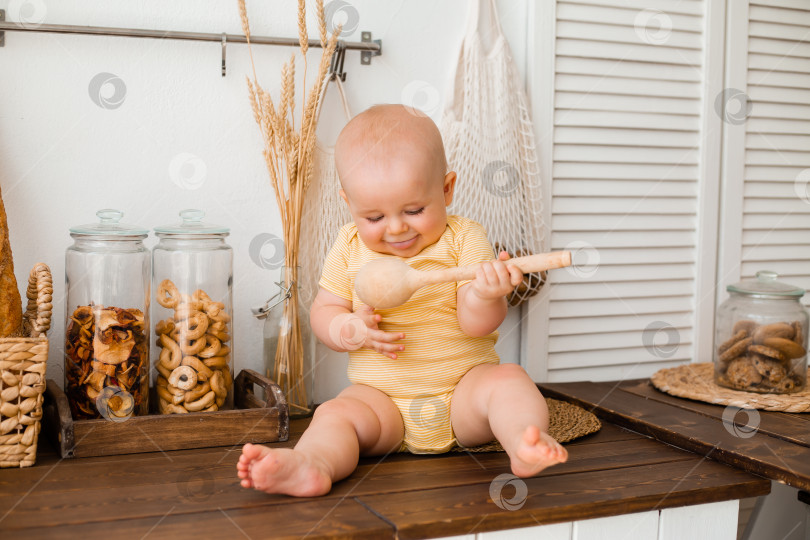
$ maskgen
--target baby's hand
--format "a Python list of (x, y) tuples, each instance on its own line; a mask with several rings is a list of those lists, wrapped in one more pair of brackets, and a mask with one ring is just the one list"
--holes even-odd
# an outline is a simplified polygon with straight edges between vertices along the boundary
[(482, 263), (481, 267), (476, 272), (476, 277), (471, 283), (473, 293), (480, 298), (486, 300), (496, 299), (504, 296), (512, 292), (517, 285), (521, 283), (523, 276), (522, 272), (516, 266), (508, 266), (503, 262), (510, 258), (506, 252), (501, 251), (496, 261)]
[(374, 313), (373, 308), (364, 305), (357, 312), (341, 314), (335, 317), (330, 325), (330, 338), (342, 348), (349, 351), (367, 347), (393, 359), (397, 358), (395, 352), (404, 351), (404, 345), (393, 343), (404, 338), (404, 333), (387, 332), (380, 330), (378, 324), (382, 318), (379, 314)]

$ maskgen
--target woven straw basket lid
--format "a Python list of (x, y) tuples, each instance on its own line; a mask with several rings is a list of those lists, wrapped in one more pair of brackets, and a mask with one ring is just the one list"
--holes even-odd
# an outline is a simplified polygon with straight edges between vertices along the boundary
[(675, 396), (702, 401), (713, 404), (743, 408), (796, 413), (810, 412), (810, 389), (806, 388), (800, 392), (789, 394), (765, 394), (735, 390), (719, 386), (714, 381), (714, 367), (712, 363), (684, 364), (673, 368), (661, 369), (651, 377), (652, 384), (660, 390)]

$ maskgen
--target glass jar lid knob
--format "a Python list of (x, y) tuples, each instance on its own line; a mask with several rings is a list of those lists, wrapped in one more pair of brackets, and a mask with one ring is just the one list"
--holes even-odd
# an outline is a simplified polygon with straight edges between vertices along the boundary
[(755, 274), (758, 281), (764, 283), (768, 283), (775, 282), (779, 276), (776, 272), (767, 270), (759, 271)]
[(98, 211), (97, 210), (96, 215), (102, 224), (118, 224), (123, 216), (123, 212), (115, 209), (102, 209)]
[(187, 224), (192, 224), (201, 222), (205, 215), (204, 211), (196, 209), (186, 209), (179, 212), (179, 214), (185, 226)]

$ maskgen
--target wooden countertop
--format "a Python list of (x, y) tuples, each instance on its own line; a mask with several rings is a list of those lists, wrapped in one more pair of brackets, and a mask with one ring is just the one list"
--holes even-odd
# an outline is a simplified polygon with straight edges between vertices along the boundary
[(572, 402), (592, 411), (601, 418), (703, 456), (803, 490), (810, 489), (810, 414), (773, 412), (761, 410), (746, 410), (675, 397), (657, 390), (647, 379), (616, 382), (599, 382), (546, 383), (539, 385), (546, 396)]
[[(0, 469), (0, 536), (6, 540), (14, 538), (190, 538), (273, 537), (416, 538), (448, 536), (615, 515), (764, 495), (771, 489), (769, 481), (603, 421), (602, 431), (567, 444), (570, 461), (504, 487), (500, 495), (519, 509), (500, 508), (489, 494), (494, 478), (510, 472), (505, 453), (452, 453), (439, 456), (396, 455), (363, 459), (353, 476), (336, 484), (328, 496), (311, 499), (272, 496), (241, 488), (234, 470), (240, 448), (225, 447), (92, 458), (60, 459), (43, 439), (36, 466), (24, 469)], [(277, 446), (291, 447), (307, 422), (294, 421), (289, 442)], [(514, 485), (523, 481), (527, 494), (521, 498)]]

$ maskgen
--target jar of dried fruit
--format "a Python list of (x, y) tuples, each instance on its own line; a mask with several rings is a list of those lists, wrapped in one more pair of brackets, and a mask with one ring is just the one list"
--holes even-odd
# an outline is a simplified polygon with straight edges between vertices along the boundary
[(123, 213), (117, 210), (106, 209), (96, 212), (100, 222), (69, 228), (74, 242), (66, 251), (65, 268), (66, 284), (65, 389), (74, 419), (103, 418), (120, 422), (131, 416), (148, 414), (150, 263), (149, 253), (142, 242), (149, 232), (145, 229), (120, 223)]
[(805, 293), (803, 289), (778, 281), (776, 272), (759, 271), (754, 280), (748, 280), (728, 286), (729, 298), (719, 306), (716, 319), (714, 356), (715, 380), (720, 385), (734, 389), (764, 393), (792, 393), (804, 389), (807, 376), (807, 361), (808, 315), (800, 300)]
[(215, 411), (233, 406), (232, 278), (233, 252), (224, 239), (230, 233), (228, 228), (203, 222), (204, 211), (188, 209), (180, 212), (181, 222), (154, 228), (160, 242), (153, 248), (153, 288), (155, 295), (153, 314), (158, 345), (152, 358), (157, 374), (155, 383), (159, 410), (163, 414)]

